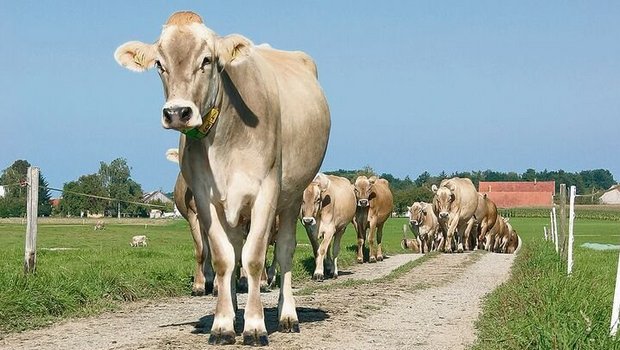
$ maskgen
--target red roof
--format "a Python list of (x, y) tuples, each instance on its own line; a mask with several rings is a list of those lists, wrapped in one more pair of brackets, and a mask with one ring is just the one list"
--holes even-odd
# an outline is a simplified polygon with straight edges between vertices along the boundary
[(553, 205), (553, 196), (555, 193), (555, 181), (546, 181), (540, 182), (479, 182), (479, 192), (486, 195), (500, 208), (526, 207), (539, 206), (549, 206)]
[(549, 192), (555, 195), (555, 181), (545, 181), (523, 182), (485, 182), (481, 181), (479, 184), (479, 192), (540, 192)]

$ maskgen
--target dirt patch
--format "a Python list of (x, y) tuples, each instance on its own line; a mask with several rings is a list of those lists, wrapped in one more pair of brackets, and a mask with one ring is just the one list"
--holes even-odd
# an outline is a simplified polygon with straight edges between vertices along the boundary
[[(463, 349), (475, 340), (474, 322), (479, 314), (481, 298), (507, 279), (514, 256), (480, 253), (438, 255), (389, 282), (371, 282), (421, 255), (398, 255), (379, 263), (352, 266), (336, 280), (327, 280), (323, 284), (333, 284), (330, 288), (316, 291), (309, 295), (296, 296), (297, 309), (301, 325), (301, 334), (277, 333), (277, 291), (262, 294), (267, 328), (270, 335), (270, 349), (364, 349), (378, 347), (392, 349)], [(213, 321), (214, 298), (209, 296), (197, 298), (184, 297), (155, 302), (132, 303), (120, 311), (91, 318), (69, 321), (44, 329), (10, 335), (0, 341), (0, 347), (14, 349), (191, 349), (207, 346), (208, 332)], [(242, 331), (243, 310), (239, 310), (235, 327), (238, 332)], [(347, 286), (346, 280), (364, 279), (370, 282)], [(239, 306), (245, 305), (246, 296), (242, 294), (239, 298)], [(228, 346), (221, 348), (234, 349), (242, 346)]]

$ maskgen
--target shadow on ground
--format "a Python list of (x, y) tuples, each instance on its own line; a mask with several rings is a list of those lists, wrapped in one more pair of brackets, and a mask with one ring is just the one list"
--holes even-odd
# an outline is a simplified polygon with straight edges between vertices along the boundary
[[(329, 315), (324, 310), (313, 308), (298, 307), (297, 310), (300, 326), (302, 329), (304, 323), (320, 322), (329, 318)], [(277, 332), (279, 324), (277, 307), (273, 307), (269, 308), (265, 308), (265, 320), (267, 331), (270, 334)], [(212, 327), (214, 319), (214, 314), (202, 316), (195, 326), (195, 329), (191, 332), (196, 334), (209, 333)], [(235, 331), (238, 335), (242, 334), (244, 321), (243, 317), (244, 309), (239, 309), (236, 314), (235, 327)]]

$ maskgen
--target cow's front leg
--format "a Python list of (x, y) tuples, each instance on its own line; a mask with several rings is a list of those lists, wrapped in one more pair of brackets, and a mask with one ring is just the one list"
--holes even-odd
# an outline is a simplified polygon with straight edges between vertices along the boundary
[[(471, 217), (467, 223), (467, 225), (464, 231), (463, 239), (464, 247), (461, 247), (467, 250), (471, 250), (470, 234), (472, 229), (475, 222), (475, 221), (474, 217)], [(462, 249), (461, 251), (458, 252), (462, 252)]]
[[(459, 215), (455, 215), (450, 217), (450, 221), (449, 221), (445, 239), (445, 250), (443, 250), (447, 253), (451, 253), (453, 252), (452, 245), (453, 236), (455, 231), (456, 231), (459, 219)], [(462, 245), (460, 245), (461, 250), (462, 252)]]
[(248, 236), (242, 250), (242, 264), (247, 276), (248, 296), (244, 315), (245, 321), (243, 335), (243, 341), (244, 345), (264, 346), (268, 345), (268, 337), (264, 317), (264, 312), (260, 294), (260, 287), (261, 275), (264, 271), (266, 255), (270, 232), (275, 218), (275, 211), (279, 188), (273, 180), (264, 180), (251, 212), (251, 224)]
[(296, 311), (294, 298), (292, 291), (292, 264), (294, 251), (296, 244), (296, 236), (295, 232), (296, 226), (296, 217), (300, 207), (300, 202), (286, 209), (279, 214), (280, 221), (280, 227), (276, 252), (276, 257), (281, 270), (280, 291), (278, 306), (279, 328), (280, 332), (300, 332), (299, 323)]
[(357, 263), (363, 263), (363, 249), (365, 241), (365, 233), (364, 226), (363, 224), (359, 222), (354, 218), (353, 222), (356, 230), (357, 236)]
[(325, 258), (328, 252), (329, 246), (331, 242), (335, 232), (334, 233), (335, 228), (331, 225), (321, 225), (321, 230), (324, 230), (323, 235), (323, 239), (319, 247), (318, 252), (316, 256), (315, 263), (315, 268), (312, 279), (319, 281), (323, 281), (324, 277), (324, 272)]
[(232, 278), (235, 268), (236, 260), (234, 247), (225, 231), (223, 214), (218, 212), (214, 205), (209, 205), (211, 222), (208, 231), (209, 245), (211, 253), (213, 267), (215, 274), (215, 283), (218, 289), (218, 293), (213, 324), (211, 330), (209, 340), (209, 344), (235, 344), (235, 339), (234, 323), (235, 313), (231, 285), (233, 281)]

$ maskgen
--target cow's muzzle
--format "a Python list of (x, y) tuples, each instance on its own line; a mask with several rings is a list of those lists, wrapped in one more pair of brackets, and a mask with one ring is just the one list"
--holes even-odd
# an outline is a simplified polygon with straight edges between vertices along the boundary
[(440, 212), (439, 215), (439, 217), (443, 219), (448, 218), (449, 214), (448, 212)]
[(315, 225), (316, 223), (316, 221), (314, 217), (303, 217), (302, 220), (303, 224), (306, 225)]
[(369, 203), (368, 199), (359, 199), (358, 202), (358, 206), (362, 207), (366, 207), (370, 204)]
[(410, 220), (410, 225), (415, 226), (419, 225), (418, 224), (418, 221), (416, 220)]
[(180, 123), (184, 125), (191, 119), (192, 115), (192, 111), (191, 107), (167, 107), (163, 109), (163, 117), (165, 122), (170, 125), (174, 125)]

